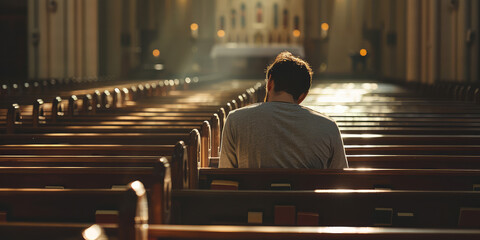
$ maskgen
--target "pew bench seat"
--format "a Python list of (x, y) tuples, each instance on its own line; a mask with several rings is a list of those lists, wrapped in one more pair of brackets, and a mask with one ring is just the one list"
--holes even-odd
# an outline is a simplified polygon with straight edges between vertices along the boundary
[(107, 155), (120, 156), (165, 156), (165, 155), (169, 156), (173, 154), (174, 145), (125, 145), (105, 144), (101, 145), (85, 144), (79, 144), (75, 145), (69, 144), (9, 144), (5, 145), (0, 145), (0, 155), (50, 155), (54, 153), (57, 155), (96, 155), (103, 156)]
[[(159, 158), (152, 156), (103, 156), (81, 155), (64, 155), (66, 156), (58, 155), (0, 155), (0, 166), (5, 167), (153, 167)], [(168, 155), (167, 160), (171, 162), (172, 158)]]
[(101, 133), (103, 134), (95, 133), (47, 133), (43, 134), (4, 134), (0, 140), (0, 144), (4, 145), (7, 144), (110, 144), (133, 145), (140, 145), (144, 144), (151, 145), (159, 145), (174, 144), (180, 141), (188, 142), (190, 134), (188, 133)]

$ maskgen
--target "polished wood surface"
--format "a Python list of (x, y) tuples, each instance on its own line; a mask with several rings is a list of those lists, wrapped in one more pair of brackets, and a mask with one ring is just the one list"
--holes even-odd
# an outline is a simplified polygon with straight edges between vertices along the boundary
[(325, 170), (309, 169), (218, 169), (206, 168), (200, 170), (200, 188), (205, 189), (210, 189), (210, 185), (213, 180), (229, 180), (238, 182), (240, 190), (267, 190), (272, 189), (271, 184), (278, 183), (290, 184), (292, 190), (338, 189), (373, 189), (377, 188), (384, 189), (386, 188), (394, 190), (430, 190), (473, 191), (475, 186), (480, 183), (480, 170), (472, 170), (460, 169), (458, 170), (446, 169), (368, 169), (368, 168), (336, 170), (332, 169)]
[(370, 227), (305, 227), (251, 226), (234, 226), (212, 225), (149, 225), (149, 237), (157, 239), (161, 239), (165, 238), (172, 239), (233, 239), (237, 240), (246, 239), (272, 239), (276, 240), (295, 239), (324, 239), (329, 240), (346, 239), (404, 239), (416, 239), (420, 240), (429, 239), (478, 239), (480, 232), (479, 230), (441, 229), (394, 228)]
[[(383, 209), (387, 208), (392, 210), (391, 226), (407, 226), (423, 228), (458, 228), (460, 208), (480, 208), (480, 192), (472, 191), (418, 191), (396, 190), (365, 190), (329, 189), (330, 190), (299, 191), (270, 191), (250, 190), (246, 191), (210, 190), (180, 190), (172, 192), (172, 200), (174, 204), (174, 224), (198, 224), (243, 225), (247, 224), (247, 215), (249, 211), (263, 212), (263, 225), (274, 225), (274, 205), (281, 205), (295, 206), (297, 212), (310, 212), (319, 214), (319, 226), (373, 226), (379, 223), (375, 216), (375, 209)], [(412, 213), (414, 217), (404, 221), (399, 213)]]

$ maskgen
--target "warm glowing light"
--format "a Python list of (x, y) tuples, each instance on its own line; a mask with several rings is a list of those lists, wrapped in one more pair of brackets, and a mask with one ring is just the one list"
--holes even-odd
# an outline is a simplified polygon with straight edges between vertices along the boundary
[(341, 234), (346, 233), (369, 233), (374, 232), (374, 230), (373, 228), (363, 227), (326, 227), (325, 229), (324, 227), (324, 232), (329, 233), (337, 233)]
[(223, 38), (225, 35), (225, 31), (223, 30), (218, 30), (217, 32), (217, 36), (221, 38)]
[(360, 53), (361, 56), (366, 56), (368, 52), (367, 51), (366, 49), (361, 49), (359, 53)]
[(293, 36), (295, 37), (299, 37), (301, 33), (300, 30), (296, 29), (294, 30), (293, 31)]
[(378, 89), (378, 84), (374, 83), (363, 83), (362, 86), (363, 89), (370, 90), (374, 90)]
[(366, 189), (315, 189), (315, 193), (365, 193), (384, 192), (388, 192), (388, 190), (384, 190)]
[(162, 70), (163, 70), (163, 64), (155, 64), (154, 67), (154, 69), (159, 71)]
[(135, 181), (131, 183), (131, 186), (135, 191), (137, 195), (138, 196), (142, 196), (146, 192), (143, 184), (139, 181)]
[(328, 31), (329, 29), (329, 24), (327, 23), (322, 23), (321, 25), (321, 29), (324, 31)]
[(102, 230), (100, 226), (96, 224), (95, 224), (91, 226), (90, 227), (83, 231), (82, 236), (83, 234), (84, 239), (89, 240), (94, 240), (99, 239), (99, 238), (102, 234)]
[(160, 55), (160, 51), (158, 49), (154, 49), (152, 53), (154, 57), (159, 57)]
[(198, 29), (198, 24), (197, 23), (193, 23), (190, 25), (190, 29), (193, 31), (199, 30)]
[(377, 170), (379, 169), (364, 167), (360, 167), (356, 168), (344, 168), (344, 170), (349, 171), (372, 171)]

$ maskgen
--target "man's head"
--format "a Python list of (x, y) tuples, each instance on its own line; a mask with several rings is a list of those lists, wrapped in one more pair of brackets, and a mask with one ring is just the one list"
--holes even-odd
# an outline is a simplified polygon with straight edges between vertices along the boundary
[(275, 92), (279, 92), (283, 91), (293, 96), (294, 101), (298, 101), (302, 94), (306, 95), (308, 92), (311, 85), (312, 77), (313, 73), (311, 68), (308, 63), (301, 59), (293, 56), (290, 52), (285, 51), (277, 55), (276, 59), (272, 64), (267, 67), (266, 72), (266, 76), (268, 80), (273, 80), (274, 85), (273, 89)]

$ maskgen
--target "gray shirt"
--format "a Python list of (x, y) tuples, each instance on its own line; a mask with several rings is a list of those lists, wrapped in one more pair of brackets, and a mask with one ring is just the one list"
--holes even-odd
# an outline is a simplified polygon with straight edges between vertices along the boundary
[(348, 167), (341, 135), (335, 121), (315, 111), (297, 104), (280, 102), (268, 102), (255, 104), (230, 112), (225, 123), (222, 139), (219, 167), (224, 168), (332, 168), (340, 169)]

